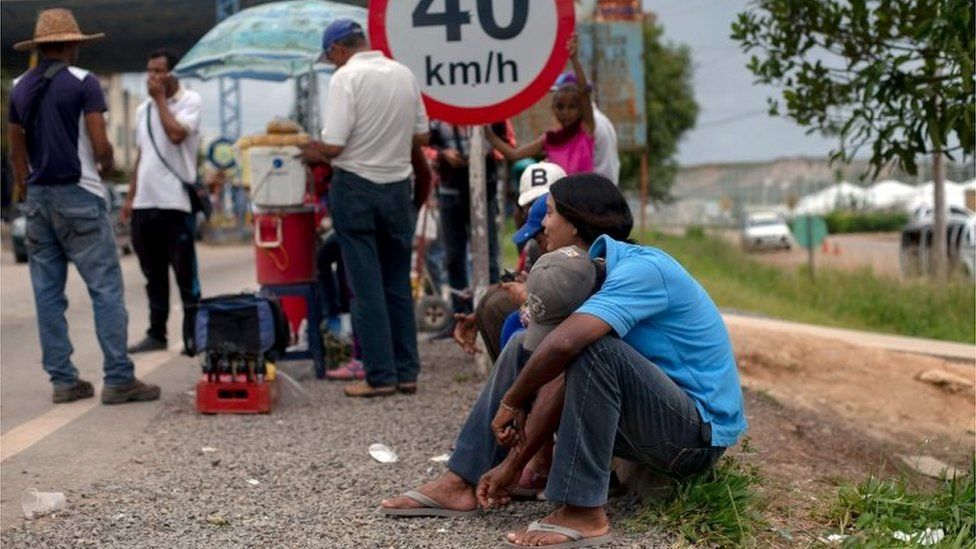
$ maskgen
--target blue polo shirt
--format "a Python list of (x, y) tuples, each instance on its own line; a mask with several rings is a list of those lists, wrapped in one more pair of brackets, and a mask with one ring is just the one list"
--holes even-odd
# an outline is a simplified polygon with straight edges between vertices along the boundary
[[(30, 168), (27, 184), (32, 185), (52, 185), (79, 184), (94, 191), (100, 188), (100, 178), (96, 169), (92, 147), (83, 115), (107, 110), (101, 87), (96, 77), (88, 71), (75, 67), (66, 67), (53, 76), (46, 92), (38, 104), (36, 99), (43, 89), (43, 75), (53, 61), (43, 59), (39, 64), (15, 81), (10, 98), (9, 121), (24, 128)], [(36, 105), (37, 112), (34, 116), (29, 113)]]
[(711, 424), (712, 446), (733, 446), (747, 427), (739, 378), (729, 335), (719, 311), (703, 287), (674, 259), (660, 249), (620, 242), (602, 235), (590, 248), (591, 257), (605, 257), (607, 276), (601, 290), (588, 299), (576, 312), (592, 315), (604, 321), (627, 343), (663, 371), (693, 399), (703, 420)]

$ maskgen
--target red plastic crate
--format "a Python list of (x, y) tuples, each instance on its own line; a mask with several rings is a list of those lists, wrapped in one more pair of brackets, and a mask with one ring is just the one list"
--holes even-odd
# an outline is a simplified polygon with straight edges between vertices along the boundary
[(198, 412), (206, 414), (229, 413), (245, 414), (270, 413), (277, 399), (277, 388), (275, 382), (259, 381), (232, 381), (229, 376), (222, 376), (220, 380), (209, 382), (205, 376), (197, 383), (196, 392), (196, 404)]

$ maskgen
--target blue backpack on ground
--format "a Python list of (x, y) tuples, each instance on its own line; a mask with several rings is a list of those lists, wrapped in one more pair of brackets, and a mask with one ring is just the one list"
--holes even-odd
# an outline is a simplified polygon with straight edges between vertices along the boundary
[(201, 300), (196, 307), (193, 345), (187, 347), (191, 356), (200, 353), (227, 354), (275, 359), (283, 355), (289, 343), (290, 335), (289, 326), (278, 298), (261, 294), (243, 293), (222, 295)]

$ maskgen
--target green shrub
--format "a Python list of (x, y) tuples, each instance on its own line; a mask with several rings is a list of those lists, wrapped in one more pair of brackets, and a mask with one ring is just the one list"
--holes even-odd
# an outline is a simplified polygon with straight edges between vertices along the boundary
[(700, 239), (705, 238), (705, 231), (703, 227), (695, 225), (692, 225), (685, 228), (685, 236), (689, 238)]
[(910, 218), (906, 212), (894, 211), (865, 212), (835, 211), (824, 216), (830, 234), (872, 232), (884, 232), (897, 231), (904, 227)]

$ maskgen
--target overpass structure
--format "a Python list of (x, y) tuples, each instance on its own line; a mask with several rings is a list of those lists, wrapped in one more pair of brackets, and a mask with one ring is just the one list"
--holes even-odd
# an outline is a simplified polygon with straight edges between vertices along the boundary
[[(189, 50), (200, 38), (216, 24), (219, 0), (2, 0), (0, 6), (0, 66), (11, 75), (19, 74), (27, 67), (29, 55), (12, 50), (12, 44), (32, 37), (37, 13), (42, 9), (62, 7), (71, 9), (84, 32), (105, 32), (107, 36), (104, 40), (85, 47), (79, 64), (92, 71), (104, 74), (127, 72), (140, 72), (144, 70), (148, 51), (161, 47), (169, 47), (182, 54)], [(240, 10), (270, 2), (270, 0), (239, 0)], [(367, 7), (368, 0), (334, 0), (339, 2)]]

